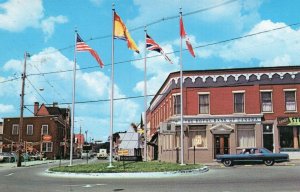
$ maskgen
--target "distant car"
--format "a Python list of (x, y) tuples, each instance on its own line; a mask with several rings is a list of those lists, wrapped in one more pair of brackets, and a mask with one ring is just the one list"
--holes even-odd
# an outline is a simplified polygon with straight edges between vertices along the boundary
[(222, 163), (227, 167), (232, 166), (236, 163), (263, 163), (268, 166), (272, 166), (274, 163), (287, 162), (289, 161), (289, 155), (287, 154), (277, 153), (273, 153), (267, 149), (263, 148), (246, 148), (239, 154), (232, 154), (218, 155), (216, 156), (217, 162)]
[(10, 153), (6, 152), (2, 152), (1, 154), (0, 152), (0, 162), (14, 162), (15, 161), (15, 157)]
[(99, 153), (97, 153), (97, 158), (100, 159), (107, 159), (108, 156), (107, 151), (106, 149), (99, 149)]
[(83, 150), (81, 155), (81, 159), (85, 159), (88, 158), (89, 159), (93, 157), (93, 154), (91, 150)]

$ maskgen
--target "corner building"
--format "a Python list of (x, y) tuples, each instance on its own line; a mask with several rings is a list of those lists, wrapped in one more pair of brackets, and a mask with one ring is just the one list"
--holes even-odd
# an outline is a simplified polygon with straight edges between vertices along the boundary
[[(191, 163), (212, 162), (218, 154), (232, 154), (239, 153), (244, 147), (264, 147), (274, 152), (289, 153), (291, 159), (300, 157), (299, 141), (300, 133), (300, 115), (299, 111), (300, 103), (300, 66), (291, 67), (242, 68), (235, 69), (183, 71), (183, 118), (184, 140), (184, 163)], [(149, 156), (153, 159), (170, 162), (180, 162), (180, 84), (180, 72), (174, 72), (169, 75), (151, 102), (147, 114), (147, 124), (150, 129), (150, 145)]]

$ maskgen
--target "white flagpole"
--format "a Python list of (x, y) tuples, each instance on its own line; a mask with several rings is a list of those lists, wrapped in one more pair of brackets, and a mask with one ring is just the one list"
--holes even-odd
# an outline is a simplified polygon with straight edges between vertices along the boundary
[(112, 153), (113, 155), (113, 119), (114, 111), (113, 113), (114, 91), (114, 32), (115, 28), (114, 19), (115, 11), (114, 4), (112, 4), (112, 53), (111, 58), (112, 62), (111, 63), (111, 88), (110, 105), (110, 149), (109, 166), (107, 167), (113, 167), (112, 162), (113, 158)]
[(147, 53), (147, 45), (146, 41), (147, 37), (147, 32), (146, 25), (144, 30), (145, 32), (145, 39), (144, 62), (144, 161), (147, 161), (147, 113), (146, 115), (147, 109), (147, 70), (146, 66), (147, 60), (146, 55), (147, 57), (146, 51)]
[[(182, 71), (183, 67), (182, 58), (182, 37), (180, 33), (180, 112), (181, 110), (180, 117), (181, 135), (181, 164), (179, 165), (185, 165), (184, 162), (184, 142), (183, 121), (183, 76)], [(180, 20), (182, 17), (182, 12), (180, 7)]]
[(74, 58), (73, 75), (73, 82), (72, 99), (72, 120), (71, 124), (72, 124), (70, 132), (70, 161), (69, 166), (72, 166), (73, 160), (73, 142), (74, 126), (74, 121), (75, 105), (75, 87), (76, 75), (76, 50), (77, 35), (77, 31), (75, 28), (75, 37), (74, 54)]

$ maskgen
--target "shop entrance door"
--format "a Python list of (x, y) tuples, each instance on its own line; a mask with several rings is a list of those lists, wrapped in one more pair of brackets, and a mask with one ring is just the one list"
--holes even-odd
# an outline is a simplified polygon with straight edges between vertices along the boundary
[(273, 139), (273, 125), (271, 124), (264, 124), (263, 127), (263, 147), (271, 151), (273, 151), (274, 147), (273, 146), (274, 142)]
[(230, 146), (229, 139), (229, 135), (227, 134), (223, 134), (221, 135), (214, 135), (214, 157), (215, 159), (217, 154), (218, 155), (229, 154)]

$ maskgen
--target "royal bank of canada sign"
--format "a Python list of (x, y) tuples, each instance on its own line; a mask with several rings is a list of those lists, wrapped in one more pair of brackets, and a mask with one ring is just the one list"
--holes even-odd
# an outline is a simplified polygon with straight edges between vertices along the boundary
[[(183, 122), (183, 123), (188, 124), (214, 124), (223, 123), (227, 124), (234, 123), (245, 123), (249, 124), (250, 123), (261, 123), (261, 117), (214, 117), (208, 118), (190, 117), (184, 117)], [(179, 123), (181, 119), (177, 119), (173, 122), (178, 123)]]

